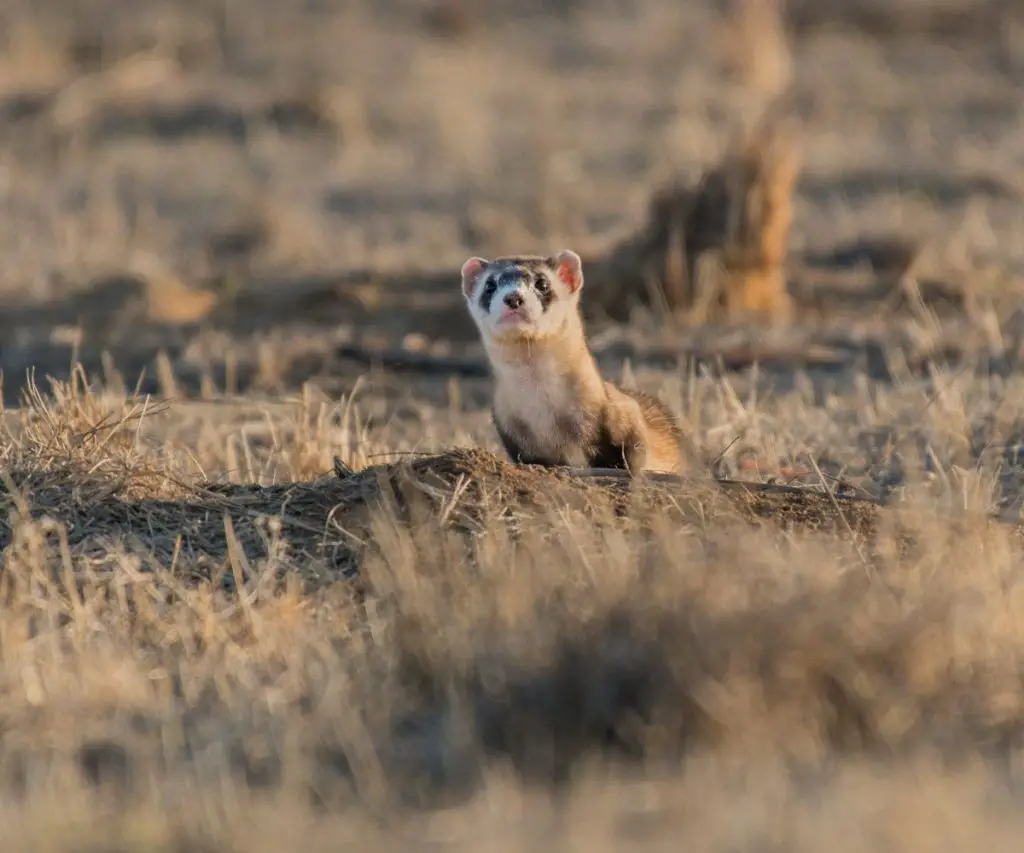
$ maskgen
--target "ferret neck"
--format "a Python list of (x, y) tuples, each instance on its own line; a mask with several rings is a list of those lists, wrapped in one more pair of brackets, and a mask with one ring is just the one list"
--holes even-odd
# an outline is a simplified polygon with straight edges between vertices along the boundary
[(597, 367), (587, 345), (581, 319), (576, 315), (568, 317), (557, 333), (534, 339), (492, 340), (485, 343), (496, 374), (518, 374), (525, 370), (540, 370), (546, 373), (551, 372), (566, 373), (595, 372)]

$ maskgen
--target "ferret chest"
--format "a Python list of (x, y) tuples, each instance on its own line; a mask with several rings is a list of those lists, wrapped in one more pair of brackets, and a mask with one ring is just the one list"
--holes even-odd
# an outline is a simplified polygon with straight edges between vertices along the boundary
[(568, 444), (581, 441), (586, 431), (586, 414), (580, 396), (578, 383), (563, 375), (526, 369), (503, 376), (498, 385), (495, 401), (496, 416), (511, 427), (532, 452), (543, 455), (556, 455)]

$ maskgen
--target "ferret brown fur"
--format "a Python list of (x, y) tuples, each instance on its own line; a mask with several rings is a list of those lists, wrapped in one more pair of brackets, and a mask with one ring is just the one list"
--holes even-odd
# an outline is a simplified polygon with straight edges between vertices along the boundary
[(463, 292), (486, 349), (494, 377), (493, 416), (499, 438), (511, 458), (523, 464), (626, 469), (634, 476), (644, 471), (679, 472), (684, 468), (682, 449), (683, 432), (669, 408), (661, 400), (639, 391), (623, 389), (603, 379), (587, 343), (579, 308), (579, 297), (583, 282), (581, 261), (576, 253), (566, 250), (549, 257), (525, 256), (467, 260), (462, 269)]

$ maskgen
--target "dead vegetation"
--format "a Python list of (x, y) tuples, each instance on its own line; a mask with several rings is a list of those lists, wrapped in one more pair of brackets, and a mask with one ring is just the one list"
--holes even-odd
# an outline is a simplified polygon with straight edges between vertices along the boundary
[[(79, 382), (33, 395), (24, 411), (5, 413), (0, 644), (6, 841), (15, 849), (82, 850), (81, 840), (135, 849), (272, 850), (284, 843), (327, 850), (341, 837), (401, 850), (429, 838), (457, 851), (501, 835), (508, 850), (587, 843), (655, 847), (668, 835), (704, 851), (734, 849), (736, 809), (755, 809), (740, 832), (750, 846), (772, 837), (792, 851), (817, 849), (820, 820), (858, 823), (846, 833), (850, 850), (871, 849), (876, 832), (891, 832), (893, 849), (915, 850), (922, 833), (954, 809), (970, 838), (997, 837), (1016, 828), (1016, 763), (1024, 712), (1017, 586), (1023, 544), (1018, 527), (984, 519), (986, 475), (923, 493), (889, 510), (834, 490), (654, 479), (643, 487), (600, 471), (586, 478), (513, 466), (479, 446), (388, 462), (301, 463), (265, 482), (210, 482), (200, 471), (226, 465), (207, 442), (181, 452), (188, 421), (170, 421), (176, 406), (155, 406)], [(974, 799), (995, 787), (1007, 803), (983, 812)], [(330, 449), (327, 424), (311, 439)], [(955, 439), (933, 445), (944, 461)], [(39, 811), (60, 796), (61, 815)], [(786, 810), (764, 808), (784, 793)], [(943, 835), (928, 849), (953, 850)], [(877, 401), (892, 419), (896, 400)]]
[(747, 320), (785, 324), (793, 309), (785, 268), (792, 218), (792, 198), (799, 172), (798, 121), (788, 94), (793, 66), (782, 9), (776, 0), (740, 0), (728, 5), (718, 32), (720, 59), (727, 72), (739, 81), (746, 95), (734, 120), (741, 130), (694, 186), (677, 179), (657, 189), (649, 202), (646, 220), (635, 234), (611, 249), (596, 271), (601, 283), (601, 306), (612, 316), (622, 320), (637, 303), (694, 323)]
[(789, 40), (789, 23), (781, 0), (732, 0), (727, 6), (718, 33), (718, 51), (726, 71), (750, 93), (761, 98), (776, 98), (786, 91), (792, 81), (793, 63)]
[[(68, 434), (53, 447), (55, 423), (29, 416), (21, 426), (21, 441), (32, 447), (48, 446), (45, 463), (31, 449), (8, 455), (3, 506), (11, 520), (0, 526), (0, 549), (10, 547), (14, 560), (21, 544), (14, 536), (20, 516), (44, 517), (65, 527), (64, 541), (71, 557), (101, 554), (104, 542), (119, 541), (160, 566), (183, 560), (207, 576), (231, 557), (250, 562), (265, 557), (267, 549), (286, 548), (290, 558), (317, 568), (306, 575), (313, 587), (358, 574), (370, 543), (373, 513), (387, 507), (408, 525), (425, 512), (466, 532), (480, 535), (496, 525), (522, 526), (524, 519), (569, 512), (582, 527), (617, 518), (623, 529), (649, 530), (652, 523), (700, 533), (713, 525), (744, 523), (784, 530), (810, 530), (844, 534), (873, 544), (882, 530), (897, 537), (900, 522), (888, 521), (879, 501), (855, 494), (766, 483), (653, 475), (639, 483), (612, 471), (565, 472), (514, 465), (486, 450), (473, 448), (426, 455), (356, 471), (337, 461), (335, 473), (309, 481), (273, 485), (189, 482), (173, 469), (157, 472), (140, 463), (127, 441), (135, 423), (146, 411), (135, 406), (118, 418), (103, 417), (85, 431)], [(117, 450), (101, 465), (95, 465), (94, 449)], [(81, 415), (97, 414), (87, 397)]]
[[(14, 1), (0, 9), (0, 201), (12, 227), (0, 236), (0, 376), (0, 777), (0, 849), (63, 853), (377, 849), (554, 850), (837, 851), (1011, 849), (1020, 837), (1024, 650), (1021, 603), (1024, 390), (1021, 374), (1018, 43), (1013, 4), (924, 2), (891, 9), (859, 0), (812, 3), (413, 2), (271, 5), (144, 0), (130, 16), (109, 0), (68, 10), (66, 0)], [(587, 257), (589, 305), (625, 322), (588, 325), (607, 374), (661, 395), (693, 429), (695, 457), (716, 479), (626, 479), (519, 468), (505, 462), (487, 415), (486, 369), (451, 275), (466, 255), (547, 249), (573, 245)]]
[(787, 285), (785, 265), (792, 216), (791, 198), (797, 176), (798, 156), (792, 118), (784, 113), (785, 107), (778, 103), (730, 148), (716, 166), (704, 174), (695, 187), (676, 182), (658, 190), (650, 202), (647, 219), (637, 234), (613, 249), (594, 276), (601, 282), (600, 305), (612, 316), (623, 319), (632, 305), (641, 304), (700, 323), (749, 318), (770, 322), (785, 322), (791, 316), (792, 300)]
[[(933, 363), (1009, 362), (1002, 317), (1013, 311), (1018, 296), (1012, 257), (1017, 195), (1008, 150), (996, 158), (959, 154), (966, 165), (952, 168), (912, 152), (914, 168), (846, 162), (844, 114), (828, 106), (858, 93), (826, 75), (842, 66), (871, 90), (870, 61), (817, 65), (814, 35), (793, 36), (792, 9), (771, 0), (744, 0), (678, 14), (660, 6), (638, 18), (645, 46), (608, 52), (602, 35), (622, 30), (609, 9), (582, 11), (568, 3), (541, 27), (542, 6), (499, 3), (460, 12), (460, 4), (406, 5), (300, 19), (309, 63), (293, 58), (290, 38), (254, 59), (247, 45), (260, 39), (223, 9), (205, 8), (191, 19), (173, 4), (155, 0), (160, 27), (106, 19), (102, 3), (76, 27), (55, 27), (45, 15), (12, 28), (2, 60), (12, 118), (3, 135), (22, 232), (9, 250), (0, 328), (6, 399), (13, 403), (29, 369), (64, 377), (75, 357), (94, 371), (117, 367), (145, 390), (201, 397), (209, 383), (238, 390), (294, 389), (311, 376), (322, 382), (383, 363), (432, 376), (480, 376), (483, 364), (449, 276), (465, 254), (572, 243), (585, 253), (590, 288), (584, 304), (597, 335), (613, 332), (596, 321), (628, 319), (634, 306), (648, 309), (646, 327), (618, 331), (644, 338), (671, 334), (674, 357), (738, 370), (786, 351), (786, 371), (816, 365), (868, 362), (871, 378), (890, 381), (889, 349), (919, 373)], [(536, 30), (530, 85), (540, 92), (564, 86), (574, 110), (533, 103), (545, 118), (509, 136), (498, 117), (523, 91), (482, 59), (499, 49), (495, 26), (515, 19)], [(986, 75), (952, 98), (970, 131), (989, 140), (1017, 100)], [(403, 34), (412, 64), (391, 62), (390, 15), (417, 28), (433, 13), (469, 16), (465, 41)], [(595, 102), (575, 77), (595, 63), (621, 69), (624, 81)], [(353, 70), (332, 46), (350, 31), (364, 31), (376, 46)], [(893, 74), (888, 91), (901, 105), (875, 117), (886, 140), (913, 105)], [(395, 99), (379, 100), (368, 76), (401, 66)], [(605, 109), (652, 127), (626, 139), (610, 131)], [(804, 355), (763, 336), (787, 323), (798, 328)], [(746, 336), (713, 338), (720, 326), (746, 321)], [(680, 53), (680, 37), (695, 32), (714, 34)], [(975, 258), (975, 245), (998, 246), (999, 260)], [(633, 341), (636, 361), (665, 363)], [(921, 103), (917, 127), (940, 113)], [(877, 250), (900, 241), (906, 258)], [(447, 93), (431, 102), (418, 86)]]

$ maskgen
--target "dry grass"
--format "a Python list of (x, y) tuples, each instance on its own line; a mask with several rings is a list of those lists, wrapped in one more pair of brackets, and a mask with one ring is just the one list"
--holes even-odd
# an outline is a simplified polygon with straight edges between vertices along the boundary
[(738, 81), (743, 95), (734, 106), (734, 121), (741, 129), (694, 185), (677, 178), (653, 192), (645, 221), (638, 231), (613, 247), (597, 266), (602, 308), (611, 316), (624, 319), (636, 305), (645, 305), (659, 313), (684, 317), (692, 323), (755, 321), (785, 323), (794, 313), (785, 269), (792, 219), (792, 197), (798, 175), (799, 158), (797, 124), (792, 101), (787, 97), (792, 75), (792, 57), (780, 4), (774, 0), (742, 0), (728, 5), (718, 28), (718, 51), (728, 77)]
[[(706, 437), (747, 435), (716, 463), (729, 474), (747, 451), (762, 459), (806, 457), (866, 489), (904, 469), (904, 497), (882, 518), (872, 506), (817, 492), (816, 509), (743, 501), (701, 483), (648, 496), (516, 469), (492, 455), (494, 436), (481, 434), (482, 449), (376, 467), (349, 455), (341, 478), (330, 472), (340, 414), (326, 417), (307, 401), (271, 416), (280, 445), (249, 448), (247, 472), (214, 482), (239, 457), (223, 448), (240, 426), (204, 411), (205, 440), (191, 439), (188, 412), (126, 397), (77, 379), (31, 397), (25, 410), (9, 412), (0, 454), (6, 484), (0, 641), (7, 849), (275, 850), (283, 843), (328, 850), (341, 839), (403, 849), (427, 839), (453, 850), (500, 843), (514, 850), (578, 845), (658, 847), (670, 838), (700, 849), (817, 849), (840, 833), (845, 849), (939, 849), (1015, 831), (1017, 733), (1024, 716), (1017, 586), (1024, 555), (1017, 527), (985, 521), (1011, 471), (983, 449), (1012, 444), (1024, 403), (1019, 382), (986, 391), (977, 383), (949, 381), (946, 396), (929, 407), (919, 387), (872, 392), (869, 405), (815, 410), (799, 392), (740, 408), (732, 386), (700, 379), (692, 392)], [(849, 474), (878, 430), (897, 440), (883, 469)], [(400, 444), (385, 426), (366, 432), (361, 451)], [(932, 474), (915, 474), (915, 444), (928, 450)], [(965, 436), (980, 444), (964, 457)], [(59, 796), (61, 819), (46, 808)]]
[(647, 220), (637, 234), (613, 248), (603, 266), (598, 265), (602, 307), (621, 320), (637, 303), (699, 323), (752, 319), (764, 322), (786, 322), (793, 314), (793, 301), (788, 290), (785, 266), (792, 217), (792, 194), (798, 171), (798, 154), (794, 124), (785, 100), (772, 103), (751, 129), (743, 133), (694, 187), (675, 182), (658, 190), (651, 200)]
[[(1013, 3), (921, 3), (887, 16), (873, 0), (795, 3), (558, 2), (246, 4), (145, 0), (129, 15), (107, 0), (70, 10), (64, 0), (14, 1), (0, 9), (0, 204), (11, 227), (0, 235), (0, 697), (0, 850), (60, 853), (381, 849), (820, 851), (1011, 849), (1019, 835), (1024, 713), (1020, 446), (1024, 432), (1019, 74), (1024, 62)], [(547, 250), (567, 244), (587, 257), (589, 329), (609, 377), (661, 394), (689, 427), (697, 461), (711, 475), (802, 487), (747, 492), (702, 481), (643, 485), (512, 468), (497, 452), (476, 339), (452, 273), (467, 255)], [(663, 307), (674, 295), (697, 323), (668, 322)], [(691, 264), (726, 272), (693, 290)], [(752, 368), (741, 352), (789, 352)], [(784, 330), (737, 316), (789, 316)], [(701, 205), (675, 188), (704, 186)]]

